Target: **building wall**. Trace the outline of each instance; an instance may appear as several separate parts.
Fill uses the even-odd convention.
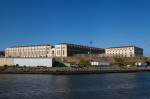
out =
[[[12,58],[0,58],[0,66],[8,65],[9,66],[13,66],[14,64],[14,59]]]
[[[39,66],[43,66],[52,67],[53,66],[55,61],[54,60],[53,58],[0,58],[0,66],[9,65],[7,66],[12,66],[18,64],[20,66],[28,66],[32,67]]]
[[[143,57],[143,49],[133,46],[128,46],[130,47],[121,47],[107,48],[106,51],[106,56],[109,57]]]
[[[55,48],[52,48],[50,52],[50,53],[47,54],[47,57],[55,57],[56,55],[55,56],[56,53]]]
[[[91,53],[94,54],[100,54],[105,53],[105,50],[100,48],[96,48],[92,47],[84,46],[73,44],[61,43],[63,44],[56,45],[55,47],[56,55],[55,53],[56,57],[62,57],[73,56],[75,54],[90,54],[90,50],[91,48]]]
[[[21,46],[6,48],[5,54],[6,52],[5,57],[47,57],[47,54],[51,54],[50,53],[52,46],[50,45],[36,45],[38,46],[34,45],[35,46]]]
[[[20,66],[31,66],[29,67],[43,66],[52,67],[53,65],[53,59],[51,58],[15,58],[14,61],[14,65],[18,64]]]
[[[68,55],[67,50],[67,45],[60,44],[62,45],[56,45],[55,48],[55,56],[58,57],[67,57],[67,53]]]
[[[105,53],[105,50],[104,49],[91,47],[79,45],[74,44],[62,43],[54,46],[56,47],[54,48],[53,49],[51,45],[39,45],[25,46],[21,46],[6,48],[6,49],[5,53],[6,51],[5,57],[62,57],[73,56],[75,54],[90,54],[90,48],[91,50],[91,54],[101,54]]]
[[[135,47],[134,49],[135,57],[143,57],[143,49],[141,48]]]

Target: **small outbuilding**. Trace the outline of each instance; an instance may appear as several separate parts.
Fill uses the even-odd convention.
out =
[[[54,66],[55,60],[54,58],[32,58],[28,57],[30,58],[25,57],[27,58],[20,57],[22,58],[17,58],[7,57],[3,57],[5,58],[0,58],[0,66],[8,65],[9,66],[17,65],[20,66],[25,66],[29,67],[44,66],[50,67]]]
[[[139,62],[141,63],[135,63],[136,66],[147,66],[147,63],[143,63]]]
[[[91,62],[91,65],[100,66],[109,66],[111,64],[108,62]]]

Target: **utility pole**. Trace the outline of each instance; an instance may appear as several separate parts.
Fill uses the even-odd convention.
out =
[[[63,60],[62,51],[63,53],[62,48],[62,44],[61,46],[61,61],[63,64]]]
[[[90,41],[90,64],[91,62],[91,49],[92,41]]]
[[[150,57],[150,54],[148,54],[147,57]],[[150,47],[150,44],[149,45]],[[144,58],[144,55],[143,56]]]

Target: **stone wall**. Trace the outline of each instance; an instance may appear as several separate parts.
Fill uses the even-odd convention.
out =
[[[0,66],[8,65],[9,66],[13,66],[14,64],[14,59],[12,58],[0,58]]]

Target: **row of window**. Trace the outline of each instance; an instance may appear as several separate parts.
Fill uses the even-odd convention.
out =
[[[133,49],[135,48],[116,48],[114,49],[105,49],[108,50],[125,50],[130,49],[128,50]]]
[[[41,48],[39,49],[6,49],[6,51],[13,51],[16,50],[14,51],[23,50],[45,50],[46,48]],[[51,48],[47,48],[47,50],[49,50]]]
[[[25,51],[21,50],[19,51],[5,51],[8,52],[31,52],[44,51],[45,53],[45,50],[29,50]]]
[[[57,55],[61,55],[61,50],[57,50]],[[65,55],[65,50],[62,50],[62,55]]]
[[[57,49],[61,49],[61,47],[57,47]],[[65,47],[62,47],[62,49],[65,49]]]

